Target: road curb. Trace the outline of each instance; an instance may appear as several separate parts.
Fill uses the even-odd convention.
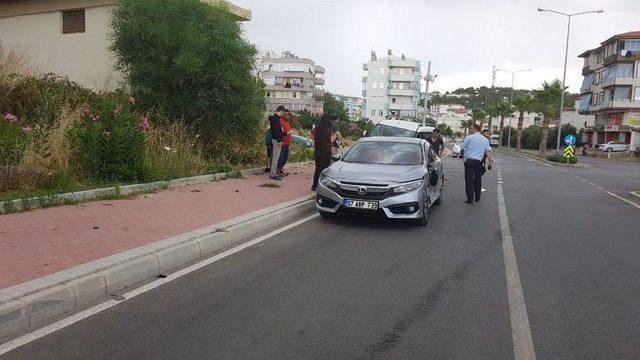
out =
[[[200,258],[205,258],[229,246],[296,220],[315,210],[314,195],[309,195],[250,213],[213,225],[116,254],[4,289],[0,289],[0,339],[18,331],[40,325],[53,318],[72,311],[77,308],[105,299],[119,290],[156,276],[161,275]]]
[[[497,151],[499,151],[508,154],[525,158],[528,158],[542,162],[549,165],[568,167],[575,167],[588,168],[588,166],[580,163],[575,164],[571,164],[555,162],[550,161],[546,159],[540,158],[537,156],[532,154],[508,150],[501,149]]]
[[[167,189],[216,181],[223,180],[233,176],[238,173],[243,176],[263,174],[264,168],[251,168],[243,170],[197,176],[170,180],[110,187],[44,196],[6,201],[0,201],[0,215],[3,214],[35,209],[65,204],[69,202],[75,203],[97,199],[109,196],[130,195]],[[299,162],[297,163],[292,163],[288,166],[305,166],[312,162]]]

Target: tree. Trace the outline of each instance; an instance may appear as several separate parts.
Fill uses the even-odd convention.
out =
[[[464,135],[466,136],[468,133],[468,129],[472,127],[471,126],[475,124],[475,122],[473,119],[470,119],[466,120],[462,120],[461,122],[461,126],[464,130]]]
[[[514,99],[514,105],[517,110],[519,114],[516,133],[516,150],[520,152],[522,145],[522,130],[524,119],[524,113],[532,110],[533,104],[533,99],[529,96],[523,95],[525,96],[519,96]]]
[[[216,143],[257,135],[262,120],[265,101],[263,85],[252,73],[257,52],[255,47],[243,38],[241,28],[224,6],[209,5],[198,0],[166,0],[161,2],[146,0],[119,0],[113,11],[111,37],[113,41],[111,48],[117,59],[116,67],[125,74],[140,106],[158,111],[171,120],[183,120],[195,127],[212,155]]]
[[[335,98],[335,96],[329,92],[325,92],[323,98],[324,103],[323,110],[324,114],[338,115],[341,120],[349,121],[348,112],[343,102]]]
[[[507,102],[501,102],[496,105],[496,109],[497,113],[500,117],[499,134],[499,145],[500,147],[503,142],[502,140],[504,136],[504,120],[505,116],[511,116],[513,112],[513,108],[511,104]]]
[[[310,129],[320,121],[319,117],[310,113],[310,112],[306,110],[301,110],[298,114],[299,119],[302,129]]]
[[[486,113],[484,110],[475,108],[471,112],[471,117],[473,121],[474,125],[475,123],[479,123],[482,126],[483,121],[486,119]]]
[[[564,106],[570,104],[572,96],[566,92],[566,88],[562,90],[562,85],[559,79],[554,79],[551,83],[543,82],[542,89],[537,91],[535,95],[535,109],[543,114],[543,122],[539,152],[543,156],[546,152],[549,135],[549,124],[551,119],[559,119],[559,104],[563,91],[565,91],[565,102]]]
[[[452,135],[453,135],[453,130],[447,125],[443,123],[441,123],[436,126],[442,136],[444,136],[448,137]]]
[[[488,130],[492,133],[493,133],[492,122],[493,117],[497,117],[499,114],[497,105],[489,105],[485,110],[486,115],[487,113],[488,119]]]

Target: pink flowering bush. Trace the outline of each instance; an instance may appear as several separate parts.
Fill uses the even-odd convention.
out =
[[[142,181],[146,178],[145,149],[145,139],[144,130],[149,127],[149,120],[136,112],[134,100],[122,95],[103,98],[97,105],[83,113],[83,120],[69,132],[74,154],[82,174],[87,178],[99,180],[129,182]]]
[[[31,133],[31,127],[27,126],[21,126],[18,121],[19,117],[11,113],[5,113],[0,120],[0,167],[15,165],[19,163],[27,144],[29,140],[29,133]]]

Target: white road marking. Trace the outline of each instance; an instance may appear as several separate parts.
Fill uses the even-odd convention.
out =
[[[595,186],[595,184],[593,182],[589,182],[589,184]]]
[[[588,181],[586,179],[582,178],[580,179],[584,182]]]
[[[605,191],[607,194],[625,202],[639,209],[640,209],[640,205],[637,204],[629,200],[623,198],[615,194],[608,191]]]
[[[523,291],[518,270],[515,252],[506,209],[502,183],[500,181],[497,186],[499,214],[505,269],[507,284],[508,296],[514,353],[514,360],[534,360],[536,359]],[[501,173],[500,168],[497,173]]]
[[[255,239],[242,244],[176,272],[132,290],[122,295],[122,298],[118,300],[111,299],[93,307],[75,314],[8,342],[0,345],[0,355],[4,354],[78,322],[124,302],[195,271],[259,243],[308,221],[320,216],[317,214],[313,214]]]
[[[597,188],[600,190],[604,191],[604,188],[603,188],[599,186]]]

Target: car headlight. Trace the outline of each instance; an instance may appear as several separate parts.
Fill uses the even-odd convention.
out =
[[[337,188],[337,181],[336,181],[332,179],[327,176],[323,175],[321,179],[321,183],[326,187],[331,188]]]
[[[421,179],[422,180],[418,180],[402,184],[398,186],[393,188],[393,192],[396,193],[404,193],[412,191],[421,188],[423,185],[423,180]]]

